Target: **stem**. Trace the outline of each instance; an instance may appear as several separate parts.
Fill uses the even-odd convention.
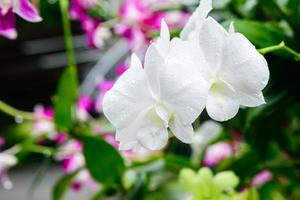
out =
[[[268,53],[274,52],[279,50],[283,50],[292,55],[296,61],[300,61],[300,53],[299,53],[292,49],[286,46],[287,45],[283,42],[280,43],[280,44],[264,48],[258,50],[259,52],[260,53],[264,55]]]
[[[23,148],[30,152],[35,153],[42,154],[48,156],[50,156],[54,154],[55,150],[53,148],[47,147],[42,146],[33,144],[25,144],[24,143]]]
[[[1,111],[6,114],[14,117],[19,117],[26,120],[36,120],[37,118],[33,113],[19,110],[15,108],[14,108],[0,100],[0,111]]]
[[[73,45],[71,28],[71,24],[69,18],[68,12],[69,2],[68,0],[59,0],[61,13],[62,17],[63,26],[64,32],[64,37],[66,46],[68,61],[69,67],[76,67],[76,62],[74,50]]]

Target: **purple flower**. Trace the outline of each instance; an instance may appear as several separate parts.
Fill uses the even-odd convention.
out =
[[[89,118],[89,112],[91,111],[93,104],[93,102],[89,96],[85,96],[83,95],[81,96],[80,96],[77,102],[76,109],[76,114],[77,118],[81,121],[87,121]]]
[[[233,149],[231,145],[227,143],[223,142],[221,142],[214,144],[207,148],[204,158],[203,162],[205,166],[211,167],[215,166],[225,159],[233,155]]]
[[[273,177],[272,173],[271,172],[267,170],[264,170],[262,171],[253,177],[251,185],[254,187],[257,187],[263,185],[267,182],[271,180]]]
[[[16,27],[15,29],[16,23],[16,14],[27,21],[32,22],[40,22],[42,19],[39,15],[37,10],[29,0],[1,0],[0,3],[0,35],[1,35],[10,39],[15,39],[17,36]]]

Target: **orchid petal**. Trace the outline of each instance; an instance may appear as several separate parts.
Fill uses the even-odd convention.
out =
[[[214,83],[211,89],[210,90],[208,95],[206,108],[208,113],[211,118],[217,121],[225,121],[230,119],[234,117],[237,113],[239,109],[239,102],[237,98],[237,95],[234,89],[227,83],[223,81],[219,81],[215,83]]]
[[[159,150],[163,148],[167,143],[168,139],[168,132],[166,127],[163,127],[163,126],[159,128],[150,124],[149,125],[144,127],[145,128],[140,129],[138,133],[137,132],[137,137],[140,143],[146,148],[150,150]]]
[[[160,53],[162,57],[166,57],[169,51],[170,45],[170,34],[169,29],[164,19],[161,22],[161,26],[160,37],[156,40],[155,44],[158,49],[159,49],[159,53]]]
[[[13,11],[13,12],[17,14],[24,19],[31,22],[40,22],[42,19],[39,15],[37,10],[29,0],[14,0]]]
[[[3,15],[1,13],[1,7],[0,9],[0,35],[1,35],[10,39],[15,39],[17,36],[17,32],[15,28],[16,20],[14,13],[10,10]]]
[[[206,60],[209,64],[210,70],[216,71],[219,70],[223,53],[223,48],[227,38],[228,34],[224,28],[216,21],[212,18],[208,17],[205,21],[201,28],[199,32],[199,38],[200,46],[203,50],[204,55]]]
[[[268,82],[269,78],[269,72],[268,65],[265,59],[255,48],[246,37],[239,33],[233,33],[235,34],[230,34],[226,43],[223,58],[223,64],[222,75],[224,79],[229,83],[237,90],[243,92],[241,93],[250,94],[257,93],[264,89]]]
[[[175,116],[174,122],[170,124],[170,128],[173,134],[180,140],[184,143],[191,143],[193,142],[194,132],[193,128],[191,124],[183,124],[181,119]]]
[[[202,24],[209,13],[212,9],[212,0],[201,0],[199,6],[196,10],[192,15],[188,21],[186,25],[183,29],[180,35],[181,38],[185,40],[186,40],[192,37],[193,36],[195,36],[195,31],[196,33],[197,29],[200,29]]]
[[[266,103],[262,92],[254,93],[245,93],[238,91],[237,91],[239,99],[240,105],[246,106],[249,107],[256,107],[262,105]]]
[[[127,126],[130,122],[134,120],[139,113],[147,108],[149,104],[151,98],[152,98],[149,91],[149,87],[147,83],[147,78],[140,62],[137,56],[133,55],[132,58],[131,66],[118,80],[112,88],[112,89],[105,94],[103,102],[103,110],[105,115],[112,123],[112,124],[121,129]]]

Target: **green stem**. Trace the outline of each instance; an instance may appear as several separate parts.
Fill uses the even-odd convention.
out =
[[[299,53],[292,49],[286,46],[287,45],[283,42],[280,43],[280,44],[264,48],[258,50],[259,52],[260,53],[264,55],[268,53],[274,52],[276,51],[283,50],[287,52],[288,53],[293,56],[296,61],[300,61],[300,53]]]
[[[38,118],[33,114],[34,113],[19,110],[15,108],[14,108],[0,100],[0,111],[1,111],[6,114],[14,117],[19,117],[26,120],[34,120]]]
[[[62,17],[63,27],[64,31],[64,35],[67,52],[68,61],[69,67],[76,67],[76,62],[74,50],[73,45],[71,28],[71,24],[69,18],[68,9],[69,5],[69,1],[67,0],[59,0],[61,13]]]
[[[23,148],[30,152],[35,153],[42,154],[48,156],[50,156],[54,154],[55,152],[55,150],[53,148],[47,147],[42,146],[33,144],[25,144],[24,143]]]

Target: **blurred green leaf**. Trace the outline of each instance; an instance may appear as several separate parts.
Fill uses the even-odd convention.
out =
[[[134,200],[138,199],[141,200],[145,198],[147,194],[148,189],[147,188],[148,183],[146,175],[147,174],[141,173],[137,175],[137,179],[134,186],[129,192],[123,199],[126,200]]]
[[[54,107],[55,107],[55,123],[58,129],[61,130],[66,131],[66,132],[72,127],[73,123],[73,111],[75,103],[77,98],[78,92],[78,83],[76,69],[75,67],[69,67],[65,69],[65,70],[59,81]]]
[[[288,39],[285,34],[283,29],[279,26],[276,24],[272,23],[255,21],[247,20],[236,20],[234,24],[237,32],[239,32],[243,34],[253,43],[258,47],[261,48],[276,45],[278,45],[280,42],[285,41]]]
[[[62,200],[65,194],[68,190],[73,180],[77,173],[77,170],[76,172],[69,174],[65,175],[58,180],[55,185],[53,189],[52,196],[52,200]]]
[[[84,148],[83,152],[85,157],[87,167],[94,179],[99,182],[108,185],[112,185],[120,181],[125,169],[124,160],[116,149],[99,137],[87,136],[83,140],[84,144]]]

